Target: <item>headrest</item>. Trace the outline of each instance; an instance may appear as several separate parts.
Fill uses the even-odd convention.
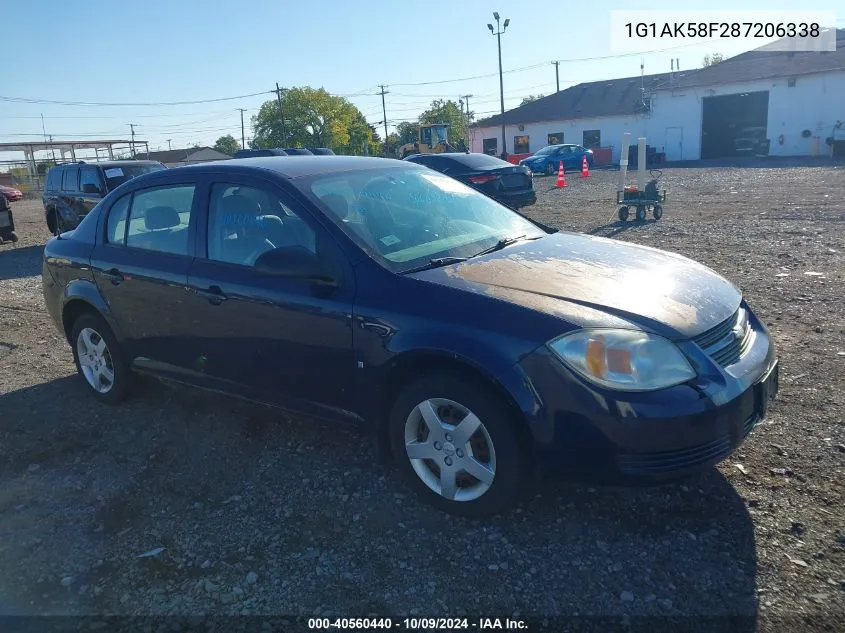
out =
[[[165,206],[155,206],[146,210],[145,217],[145,228],[148,230],[154,230],[170,228],[180,225],[181,221],[178,213],[174,208]]]
[[[345,219],[349,212],[349,206],[346,200],[343,196],[336,194],[329,194],[321,198],[322,202],[334,213],[341,219]]]

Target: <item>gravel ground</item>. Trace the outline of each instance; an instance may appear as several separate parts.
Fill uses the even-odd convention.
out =
[[[47,235],[40,203],[14,203],[20,243],[0,248],[0,614],[124,614],[128,615],[253,614],[516,617],[593,616],[746,616],[742,630],[835,630],[845,619],[845,512],[843,505],[845,370],[845,259],[845,176],[841,167],[666,169],[662,181],[671,197],[662,220],[621,224],[615,220],[615,172],[594,171],[587,181],[571,174],[567,189],[554,189],[554,178],[537,178],[539,201],[528,214],[554,226],[650,245],[696,258],[739,283],[774,334],[781,360],[781,392],[767,419],[730,460],[692,480],[660,487],[625,489],[551,480],[512,515],[481,523],[446,516],[416,502],[389,466],[376,465],[374,446],[360,435],[218,396],[150,383],[119,409],[95,403],[74,374],[70,350],[49,321],[40,294],[40,256]]]

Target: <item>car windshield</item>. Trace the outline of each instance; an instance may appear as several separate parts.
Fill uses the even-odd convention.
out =
[[[132,164],[109,167],[104,167],[103,171],[105,176],[108,191],[112,191],[122,184],[134,178],[144,174],[166,169],[162,164],[153,164],[131,165]]]
[[[328,216],[365,250],[393,272],[401,272],[424,266],[433,259],[452,257],[468,257],[494,245],[501,239],[517,236],[528,238],[540,237],[547,234],[528,220],[483,194],[445,175],[421,169],[392,168],[384,170],[353,171],[314,179],[311,183],[311,192]]]
[[[535,156],[541,156],[550,154],[554,152],[557,148],[557,146],[548,146],[543,148],[535,153]]]

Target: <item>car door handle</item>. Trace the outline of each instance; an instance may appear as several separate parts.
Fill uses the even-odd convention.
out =
[[[108,280],[114,285],[119,285],[124,279],[123,275],[117,268],[113,268],[101,274],[103,278]]]
[[[205,290],[196,290],[197,295],[206,299],[213,305],[219,305],[228,298],[227,297],[219,286],[213,285]]]

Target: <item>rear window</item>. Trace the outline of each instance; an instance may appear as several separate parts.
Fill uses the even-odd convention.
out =
[[[56,167],[49,170],[47,178],[46,188],[50,190],[58,190],[61,186],[62,169],[57,167]]]
[[[79,171],[78,167],[65,167],[63,175],[62,188],[64,191],[73,192],[77,191],[78,185],[78,177]]]
[[[472,154],[454,155],[448,157],[450,161],[453,161],[470,169],[476,170],[497,169],[504,167],[511,166],[511,164],[495,157],[483,154],[471,153]]]
[[[141,175],[167,169],[161,164],[126,164],[128,165],[110,166],[104,166],[102,167],[108,191],[112,191],[122,184],[132,179]]]

